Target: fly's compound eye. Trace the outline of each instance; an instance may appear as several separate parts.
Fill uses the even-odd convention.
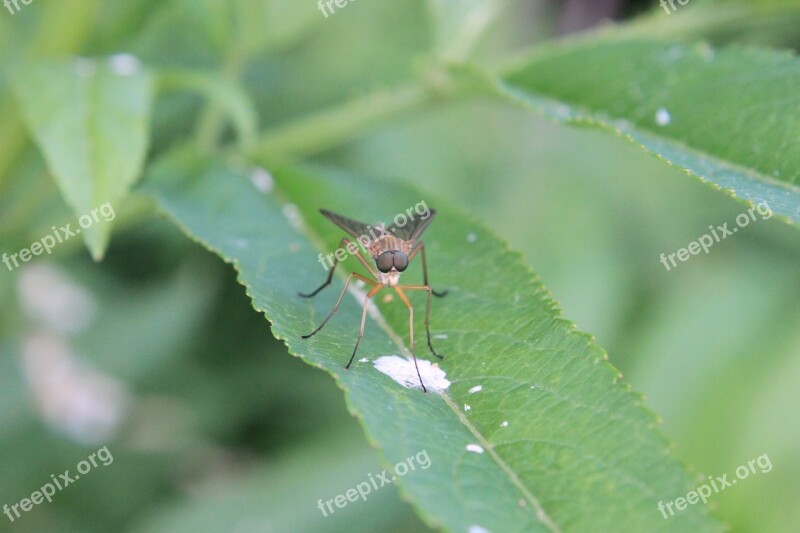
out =
[[[394,265],[393,252],[385,252],[380,254],[376,260],[376,265],[379,271],[383,273],[387,273],[390,272]]]
[[[402,252],[396,252],[394,255],[394,262],[393,260],[394,268],[399,272],[403,272],[407,267],[409,262],[408,258],[406,254]]]

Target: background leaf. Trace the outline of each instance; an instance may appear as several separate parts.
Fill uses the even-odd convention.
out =
[[[291,450],[288,456],[244,474],[244,479],[226,482],[222,499],[219,486],[205,488],[195,499],[185,502],[143,523],[137,530],[150,533],[182,531],[224,531],[232,528],[247,531],[303,531],[326,532],[355,531],[419,531],[425,527],[414,516],[407,513],[407,505],[398,498],[396,486],[388,486],[368,496],[368,500],[349,503],[347,507],[325,515],[318,511],[312,512],[310,505],[317,505],[313,495],[327,500],[364,481],[367,473],[381,472],[382,467],[367,443],[348,428],[347,433],[340,430],[330,431],[308,445]],[[288,480],[288,483],[275,483],[276,479]]]
[[[473,48],[482,35],[493,22],[507,4],[507,0],[428,0],[428,7],[434,23],[435,52],[442,57],[452,60],[462,60],[468,57]]]
[[[246,50],[253,53],[265,48],[273,50],[282,47],[290,45],[325,19],[316,2],[297,2],[293,0],[236,0],[233,5],[241,27],[243,44]]]
[[[240,52],[248,54],[256,53],[266,49],[272,50],[289,45],[324,18],[323,14],[319,11],[316,2],[299,2],[291,0],[234,0],[230,2],[221,2],[214,0],[177,0],[175,4],[180,10],[183,16],[190,17],[198,28],[202,29],[208,38],[218,50],[238,47]]]
[[[443,395],[405,389],[364,362],[347,372],[343,368],[355,339],[360,310],[348,297],[336,318],[314,340],[302,341],[298,336],[311,330],[332,305],[339,282],[313,302],[299,299],[295,292],[315,287],[324,277],[308,239],[320,230],[327,249],[333,250],[342,234],[315,214],[316,198],[326,198],[331,209],[367,220],[381,220],[390,211],[420,203],[420,193],[395,185],[383,185],[329,173],[323,178],[287,170],[276,175],[281,195],[296,203],[314,229],[295,230],[290,221],[298,222],[294,204],[281,204],[275,196],[257,194],[243,171],[186,154],[160,163],[146,188],[187,232],[235,266],[255,305],[273,321],[273,333],[311,364],[329,371],[345,391],[351,411],[362,420],[368,436],[391,465],[424,450],[430,455],[431,469],[406,475],[397,481],[428,523],[459,532],[476,525],[493,531],[572,530],[623,528],[629,530],[718,530],[702,508],[692,508],[665,522],[656,507],[659,500],[671,500],[690,489],[690,479],[669,455],[667,443],[655,428],[654,417],[643,410],[638,399],[618,382],[619,375],[604,359],[604,352],[557,315],[556,307],[517,256],[480,225],[439,204],[439,217],[426,236],[434,285],[450,288],[451,294],[434,304],[432,330],[448,336],[438,342],[448,358],[441,364],[453,386]],[[398,351],[408,324],[405,310],[395,301],[382,307],[387,325],[371,320],[358,356],[371,359]],[[468,452],[468,445],[479,444],[486,453]],[[391,197],[391,208],[375,203]],[[424,343],[418,340],[417,351],[422,356]],[[479,384],[483,388],[475,394],[468,391]],[[309,510],[317,504],[309,494]]]
[[[152,92],[152,77],[140,67],[134,56],[117,55],[105,61],[80,58],[70,61],[33,63],[16,70],[13,81],[16,94],[21,104],[24,118],[44,155],[49,169],[76,217],[90,215],[92,210],[106,203],[115,206],[127,193],[140,174],[148,144],[148,123]],[[111,228],[111,222],[99,222],[82,231],[83,238],[95,260],[102,257],[108,244]]]
[[[216,103],[228,114],[239,141],[245,147],[254,143],[257,131],[257,114],[251,101],[245,90],[238,84],[230,80],[218,77],[199,71],[172,70],[162,74],[159,81],[162,88],[171,91],[187,90],[199,92],[208,99]]]
[[[800,63],[793,54],[763,49],[735,47],[717,50],[702,44],[692,46],[652,42],[588,38],[567,45],[545,48],[505,77],[504,90],[514,100],[559,122],[599,128],[624,137],[669,163],[752,204],[765,201],[779,217],[800,226],[800,146],[797,142],[798,116],[790,111],[797,107],[795,87],[800,83]]]

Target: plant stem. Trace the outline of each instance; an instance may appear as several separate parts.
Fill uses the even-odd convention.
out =
[[[418,110],[435,101],[439,92],[430,86],[419,83],[415,83],[382,91],[359,98],[316,114],[289,123],[263,135],[246,155],[257,158],[261,157],[297,158],[321,152],[358,137],[366,129],[394,117],[414,110]]]
[[[213,150],[219,141],[226,119],[226,113],[221,103],[212,100],[207,104],[198,120],[196,135],[197,144],[201,150],[208,151]],[[238,47],[234,47],[228,55],[222,68],[221,77],[233,83],[237,81],[244,67],[246,59],[244,54],[239,51]],[[241,138],[236,140],[241,143]]]

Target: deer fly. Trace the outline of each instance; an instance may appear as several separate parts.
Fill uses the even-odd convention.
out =
[[[414,346],[414,314],[412,305],[404,291],[427,291],[427,304],[425,322],[428,346],[432,354],[442,360],[444,355],[437,354],[432,345],[429,324],[432,296],[443,297],[448,291],[436,292],[429,284],[424,243],[418,239],[435,217],[435,210],[430,209],[428,218],[409,219],[403,226],[393,224],[387,228],[380,225],[375,228],[371,226],[322,209],[321,214],[338,226],[365,247],[375,265],[373,266],[360,253],[360,247],[354,255],[366,268],[375,279],[371,279],[354,272],[350,273],[340,294],[333,308],[319,326],[314,331],[301,337],[306,340],[319,332],[336,312],[351,281],[355,278],[362,281],[371,287],[364,300],[359,334],[351,357],[345,368],[348,370],[354,359],[364,333],[368,301],[385,287],[391,287],[409,310],[410,338],[410,349],[423,392],[427,392],[418,369]],[[423,285],[399,285],[399,277],[418,254],[422,255]],[[336,257],[323,284],[311,293],[298,293],[301,297],[312,298],[331,283],[334,271],[340,260]],[[345,236],[338,245],[343,248],[356,245]]]

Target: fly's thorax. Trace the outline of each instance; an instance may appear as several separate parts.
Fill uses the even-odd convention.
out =
[[[411,247],[410,243],[394,236],[390,235],[386,235],[378,238],[370,243],[369,248],[369,252],[372,258],[375,259],[382,253],[386,251],[401,251],[407,254],[410,252]]]

